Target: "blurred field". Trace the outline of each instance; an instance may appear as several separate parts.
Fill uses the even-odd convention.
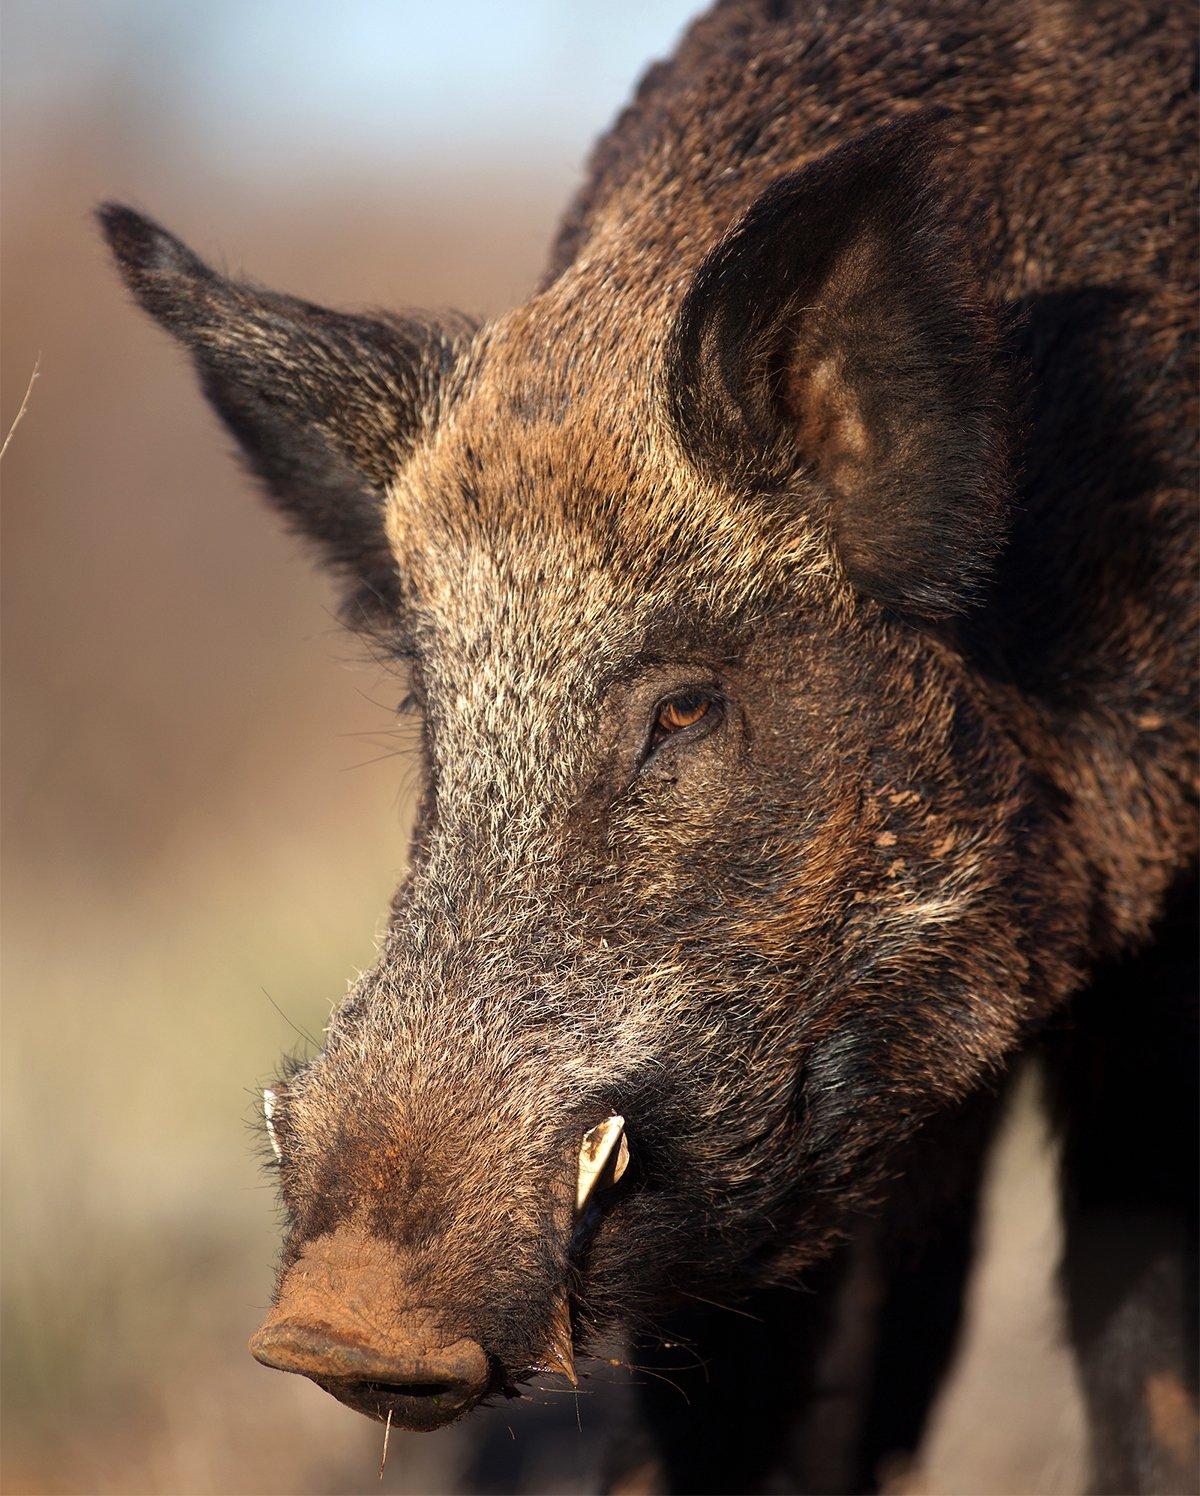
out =
[[[331,624],[329,593],[251,494],[174,349],[124,302],[87,217],[98,198],[129,195],[201,249],[279,287],[330,303],[459,304],[487,313],[525,294],[572,180],[557,139],[502,160],[484,138],[446,162],[397,148],[347,168],[344,150],[299,140],[287,173],[239,173],[213,142],[183,135],[152,60],[131,56],[122,75],[96,79],[69,99],[22,90],[20,111],[7,104],[3,143],[3,354],[0,426],[7,431],[38,353],[42,372],[4,463],[3,1478],[7,1492],[595,1491],[606,1429],[621,1417],[621,1386],[567,1400],[487,1414],[440,1435],[394,1438],[383,1483],[376,1482],[380,1433],[304,1382],[258,1369],[243,1348],[269,1293],[276,1221],[253,1151],[257,1085],[304,1028],[317,1032],[354,969],[371,961],[375,924],[402,869],[412,772],[390,718],[404,684],[365,662]],[[997,1161],[990,1261],[977,1286],[971,1345],[910,1490],[949,1493],[1080,1490],[1078,1408],[1056,1339],[1046,1285],[1057,1228],[1048,1200],[1047,1152],[1027,1100]],[[5,74],[34,61],[6,47]]]

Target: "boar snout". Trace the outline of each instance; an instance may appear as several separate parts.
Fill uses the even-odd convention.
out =
[[[375,1244],[339,1231],[304,1252],[282,1279],[277,1304],[250,1342],[251,1353],[266,1366],[309,1377],[342,1401],[371,1417],[391,1416],[397,1427],[432,1430],[469,1410],[493,1388],[493,1363],[473,1337],[448,1331],[433,1310],[403,1305],[404,1284],[395,1266]]]
[[[267,1322],[251,1340],[251,1351],[262,1364],[308,1376],[343,1402],[369,1416],[391,1415],[396,1426],[425,1431],[441,1426],[472,1408],[489,1389],[492,1375],[487,1357],[479,1343],[465,1337],[443,1346],[419,1318],[376,1343],[365,1343],[358,1337],[318,1321]]]
[[[565,1264],[518,1286],[522,1310],[514,1315],[510,1300],[488,1296],[494,1284],[460,1268],[469,1255],[497,1261],[513,1250],[500,1241],[485,1244],[473,1236],[457,1243],[439,1234],[427,1240],[430,1217],[419,1228],[391,1216],[383,1223],[361,1208],[330,1229],[328,1221],[305,1240],[299,1235],[291,1249],[293,1259],[279,1281],[275,1306],[248,1345],[253,1356],[265,1366],[306,1376],[353,1409],[408,1429],[430,1430],[454,1420],[491,1394],[518,1395],[515,1384],[541,1372],[576,1381],[569,1274]],[[623,1115],[612,1114],[585,1132],[577,1148],[573,1198],[560,1191],[568,1219],[562,1222],[562,1242],[584,1247],[598,1230],[608,1191],[622,1180],[632,1158]],[[278,1096],[267,1092],[267,1123],[274,1124]],[[272,1132],[273,1144],[284,1154],[279,1136]]]

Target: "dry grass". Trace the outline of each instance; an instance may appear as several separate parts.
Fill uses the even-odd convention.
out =
[[[17,411],[0,446],[0,461],[7,451],[17,428],[27,412],[34,385],[38,377],[40,366],[40,353],[35,359],[33,368]]]

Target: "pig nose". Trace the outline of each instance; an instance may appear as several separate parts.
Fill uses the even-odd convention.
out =
[[[422,1326],[421,1332],[395,1335],[387,1349],[319,1323],[289,1319],[264,1325],[250,1340],[250,1352],[264,1365],[307,1376],[354,1409],[381,1418],[390,1413],[396,1426],[430,1430],[450,1421],[473,1407],[490,1388],[493,1371],[480,1344],[464,1337],[443,1345]]]

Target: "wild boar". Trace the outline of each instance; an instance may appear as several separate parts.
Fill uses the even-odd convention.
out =
[[[345,582],[347,620],[410,671],[422,728],[424,790],[410,861],[376,964],[334,1013],[321,1053],[272,1086],[267,1109],[287,1223],[275,1308],[251,1343],[261,1362],[310,1377],[353,1407],[406,1428],[434,1428],[546,1371],[570,1377],[594,1337],[618,1326],[638,1345],[683,1338],[709,1367],[690,1404],[644,1395],[665,1489],[751,1490],[804,1463],[794,1444],[832,1318],[828,1298],[788,1289],[835,1276],[843,1239],[875,1235],[877,1323],[862,1370],[863,1408],[840,1488],[868,1490],[886,1456],[913,1450],[955,1336],[993,1095],[1016,1054],[1041,1047],[1063,1131],[1068,1315],[1092,1412],[1099,1490],[1187,1489],[1194,1475],[1194,1008],[1196,429],[1193,16],[1179,4],[1084,5],[1065,0],[866,0],[853,7],[728,0],[696,22],[599,145],[534,296],[501,318],[339,313],[220,276],[157,224],[119,205],[100,210],[104,229],[133,296],[190,351],[205,391],[277,507]]]

